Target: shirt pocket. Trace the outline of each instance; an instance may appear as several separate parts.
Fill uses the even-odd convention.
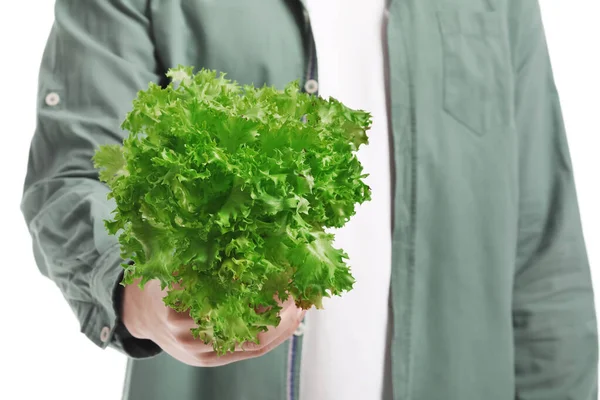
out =
[[[445,111],[476,134],[483,135],[492,131],[498,131],[509,124],[510,57],[504,38],[502,20],[499,13],[494,11],[482,11],[445,10],[436,12],[442,37],[443,103]]]

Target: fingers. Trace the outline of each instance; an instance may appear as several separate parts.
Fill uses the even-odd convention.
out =
[[[170,332],[170,336],[176,345],[194,354],[208,353],[213,351],[212,345],[203,344],[202,340],[194,338],[191,330],[197,327],[197,325],[188,313],[182,313],[169,309],[164,322],[168,331]]]
[[[304,317],[306,311],[296,307],[291,297],[282,304],[282,309],[279,314],[281,318],[279,325],[268,330],[258,335],[259,343],[247,342],[237,347],[235,352],[220,356],[214,351],[212,344],[205,344],[199,339],[195,339],[190,330],[197,326],[188,313],[179,313],[169,308],[164,322],[167,334],[160,339],[165,345],[161,345],[169,354],[180,361],[190,365],[208,367],[225,365],[237,361],[259,357],[269,352],[280,345],[292,335]]]
[[[258,336],[258,343],[246,342],[241,346],[243,351],[260,351],[269,346],[282,337],[284,337],[279,343],[291,335],[295,330],[302,319],[304,314],[303,310],[296,308],[292,299],[292,301],[284,303],[284,307],[280,313],[281,320],[278,326],[274,328],[270,328],[268,331],[260,333]]]
[[[264,355],[276,348],[291,337],[307,311],[302,310],[294,323],[284,327],[281,325],[274,329],[280,332],[280,335],[267,344],[261,341],[261,345],[257,345],[257,348],[252,350],[236,351],[223,356],[219,356],[213,352],[201,354],[198,359],[202,366],[208,367],[221,366],[235,362],[259,357]]]

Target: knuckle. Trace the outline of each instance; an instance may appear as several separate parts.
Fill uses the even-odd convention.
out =
[[[245,342],[242,348],[246,351],[251,351],[255,352],[260,351],[266,347],[266,343],[263,341],[259,341],[258,343],[250,342]]]

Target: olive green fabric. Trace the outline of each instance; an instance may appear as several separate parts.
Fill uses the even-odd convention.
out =
[[[391,0],[386,28],[390,118],[393,147],[393,257],[391,291],[391,379],[393,400],[597,400],[597,327],[590,270],[583,235],[569,150],[537,0]],[[310,26],[299,0],[148,1],[144,0],[56,0],[56,19],[41,63],[37,127],[32,143],[21,208],[31,233],[37,265],[59,287],[80,322],[82,332],[99,347],[113,346],[129,356],[124,400],[275,400],[298,399],[301,335],[263,357],[218,368],[193,368],[175,361],[150,342],[132,338],[118,320],[120,257],[116,239],[107,235],[102,224],[114,207],[90,160],[97,145],[120,142],[126,134],[119,127],[137,92],[151,82],[162,82],[166,69],[181,63],[220,70],[242,83],[282,85],[294,79],[304,82],[310,74],[309,59]],[[59,103],[44,101],[50,92],[59,95]],[[353,362],[351,348],[345,362]]]

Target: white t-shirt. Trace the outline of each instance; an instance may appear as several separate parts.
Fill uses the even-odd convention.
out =
[[[300,400],[375,400],[382,399],[385,353],[389,351],[386,341],[388,318],[388,301],[391,266],[391,226],[390,155],[386,103],[382,28],[386,0],[306,0],[315,39],[318,59],[319,95],[325,98],[334,97],[351,108],[369,111],[373,117],[372,129],[368,133],[370,144],[359,151],[358,156],[370,176],[365,180],[372,190],[372,200],[359,207],[357,213],[345,227],[336,231],[336,246],[343,248],[349,255],[348,263],[356,280],[353,290],[338,297],[323,300],[324,310],[310,310],[307,314],[302,353]]]

